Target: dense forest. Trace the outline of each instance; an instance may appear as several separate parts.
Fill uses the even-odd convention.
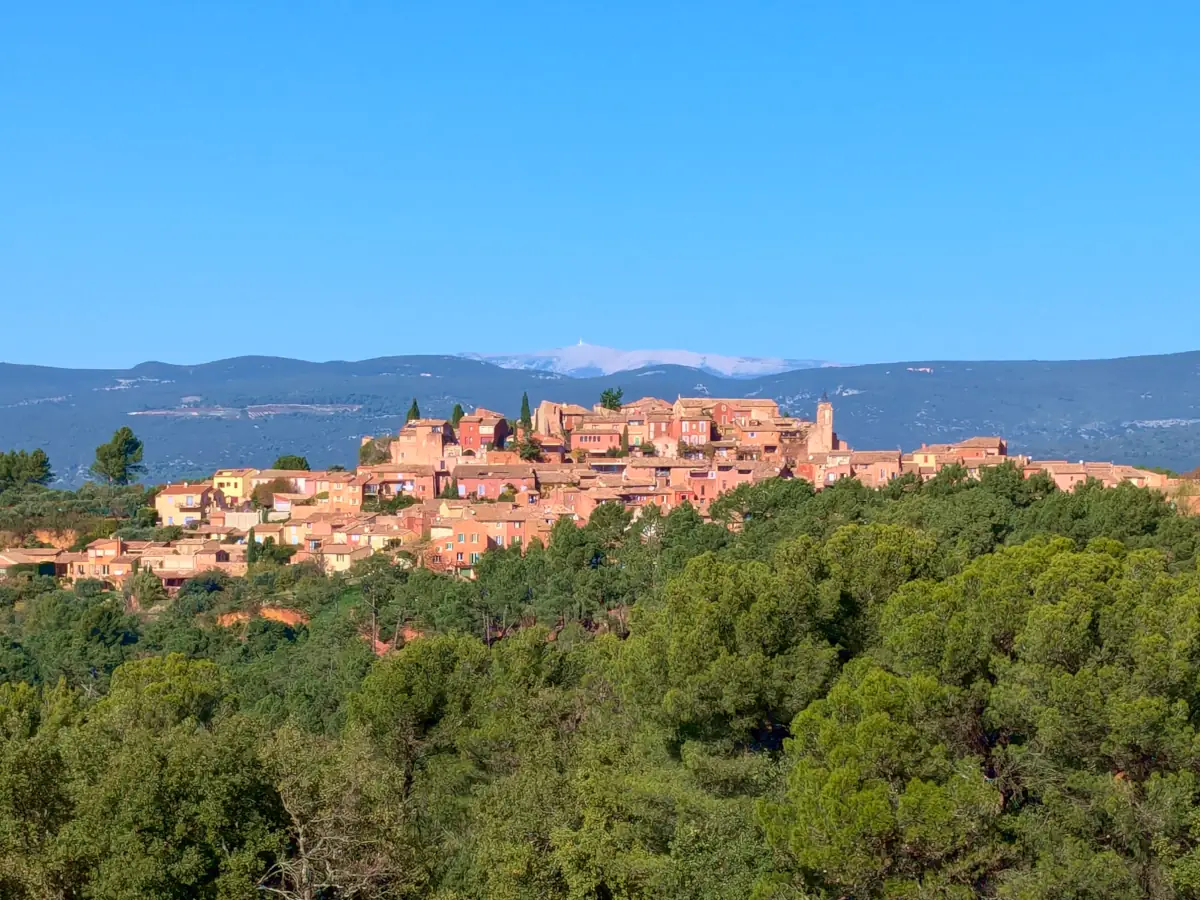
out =
[[[973,481],[953,466],[924,484],[905,477],[878,492],[846,480],[818,493],[800,479],[742,487],[713,504],[711,523],[686,506],[661,517],[602,505],[585,528],[560,522],[548,546],[486,553],[472,582],[371,558],[342,576],[261,559],[243,578],[195,577],[174,596],[128,598],[87,581],[70,588],[28,572],[0,581],[0,898],[588,898],[1075,898],[1200,897],[1200,519],[1179,516],[1158,493],[1089,483],[1067,494],[1006,464]],[[76,495],[27,484],[0,494],[0,527],[32,536],[32,523],[89,533],[139,528],[140,488],[88,488]],[[303,613],[290,623],[255,614],[281,607]],[[376,655],[371,637],[396,649]]]

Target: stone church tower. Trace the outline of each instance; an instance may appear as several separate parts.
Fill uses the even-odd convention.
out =
[[[833,406],[827,395],[823,394],[821,400],[818,404],[816,420],[809,442],[809,452],[830,452],[838,448],[838,442],[833,426]]]

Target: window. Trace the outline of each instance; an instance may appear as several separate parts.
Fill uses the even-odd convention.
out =
[[[470,534],[470,543],[474,544],[478,543],[479,534]]]
[[[457,561],[461,562],[462,560],[463,562],[463,553],[459,552],[458,554],[457,552]]]
[[[465,542],[465,534],[461,533],[460,532],[457,536],[457,543],[461,543]]]
[[[453,549],[453,542],[447,542],[444,548],[448,551]]]

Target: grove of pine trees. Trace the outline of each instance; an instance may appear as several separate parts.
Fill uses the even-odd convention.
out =
[[[96,582],[63,585],[28,574],[0,582],[0,898],[562,898],[757,898],[1200,898],[1200,525],[1148,490],[1085,484],[1069,494],[1006,465],[973,482],[952,469],[924,484],[906,477],[877,492],[846,480],[819,492],[799,479],[742,487],[713,504],[711,523],[686,506],[664,516],[600,506],[586,527],[560,522],[548,545],[485,553],[471,582],[374,557],[335,577],[267,554],[242,579],[203,574],[148,614]],[[253,616],[223,628],[218,615],[270,606],[300,610],[308,622],[292,625]],[[366,637],[398,648],[377,657]]]

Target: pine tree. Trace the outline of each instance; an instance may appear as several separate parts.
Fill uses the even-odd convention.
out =
[[[47,485],[54,477],[49,458],[41,448],[28,452],[23,450],[0,454],[0,491],[10,487],[32,484]]]
[[[111,485],[128,485],[146,470],[142,463],[143,455],[143,444],[126,425],[116,431],[109,442],[96,447],[96,459],[90,470],[93,475]]]
[[[623,389],[619,387],[604,390],[601,395],[600,404],[605,410],[618,411],[622,410]]]
[[[452,410],[451,419],[451,425],[456,428],[458,427],[460,421],[466,413],[460,403],[456,403]]]
[[[412,403],[406,415],[406,423],[411,422],[420,418],[420,412],[416,398],[413,398]]]

